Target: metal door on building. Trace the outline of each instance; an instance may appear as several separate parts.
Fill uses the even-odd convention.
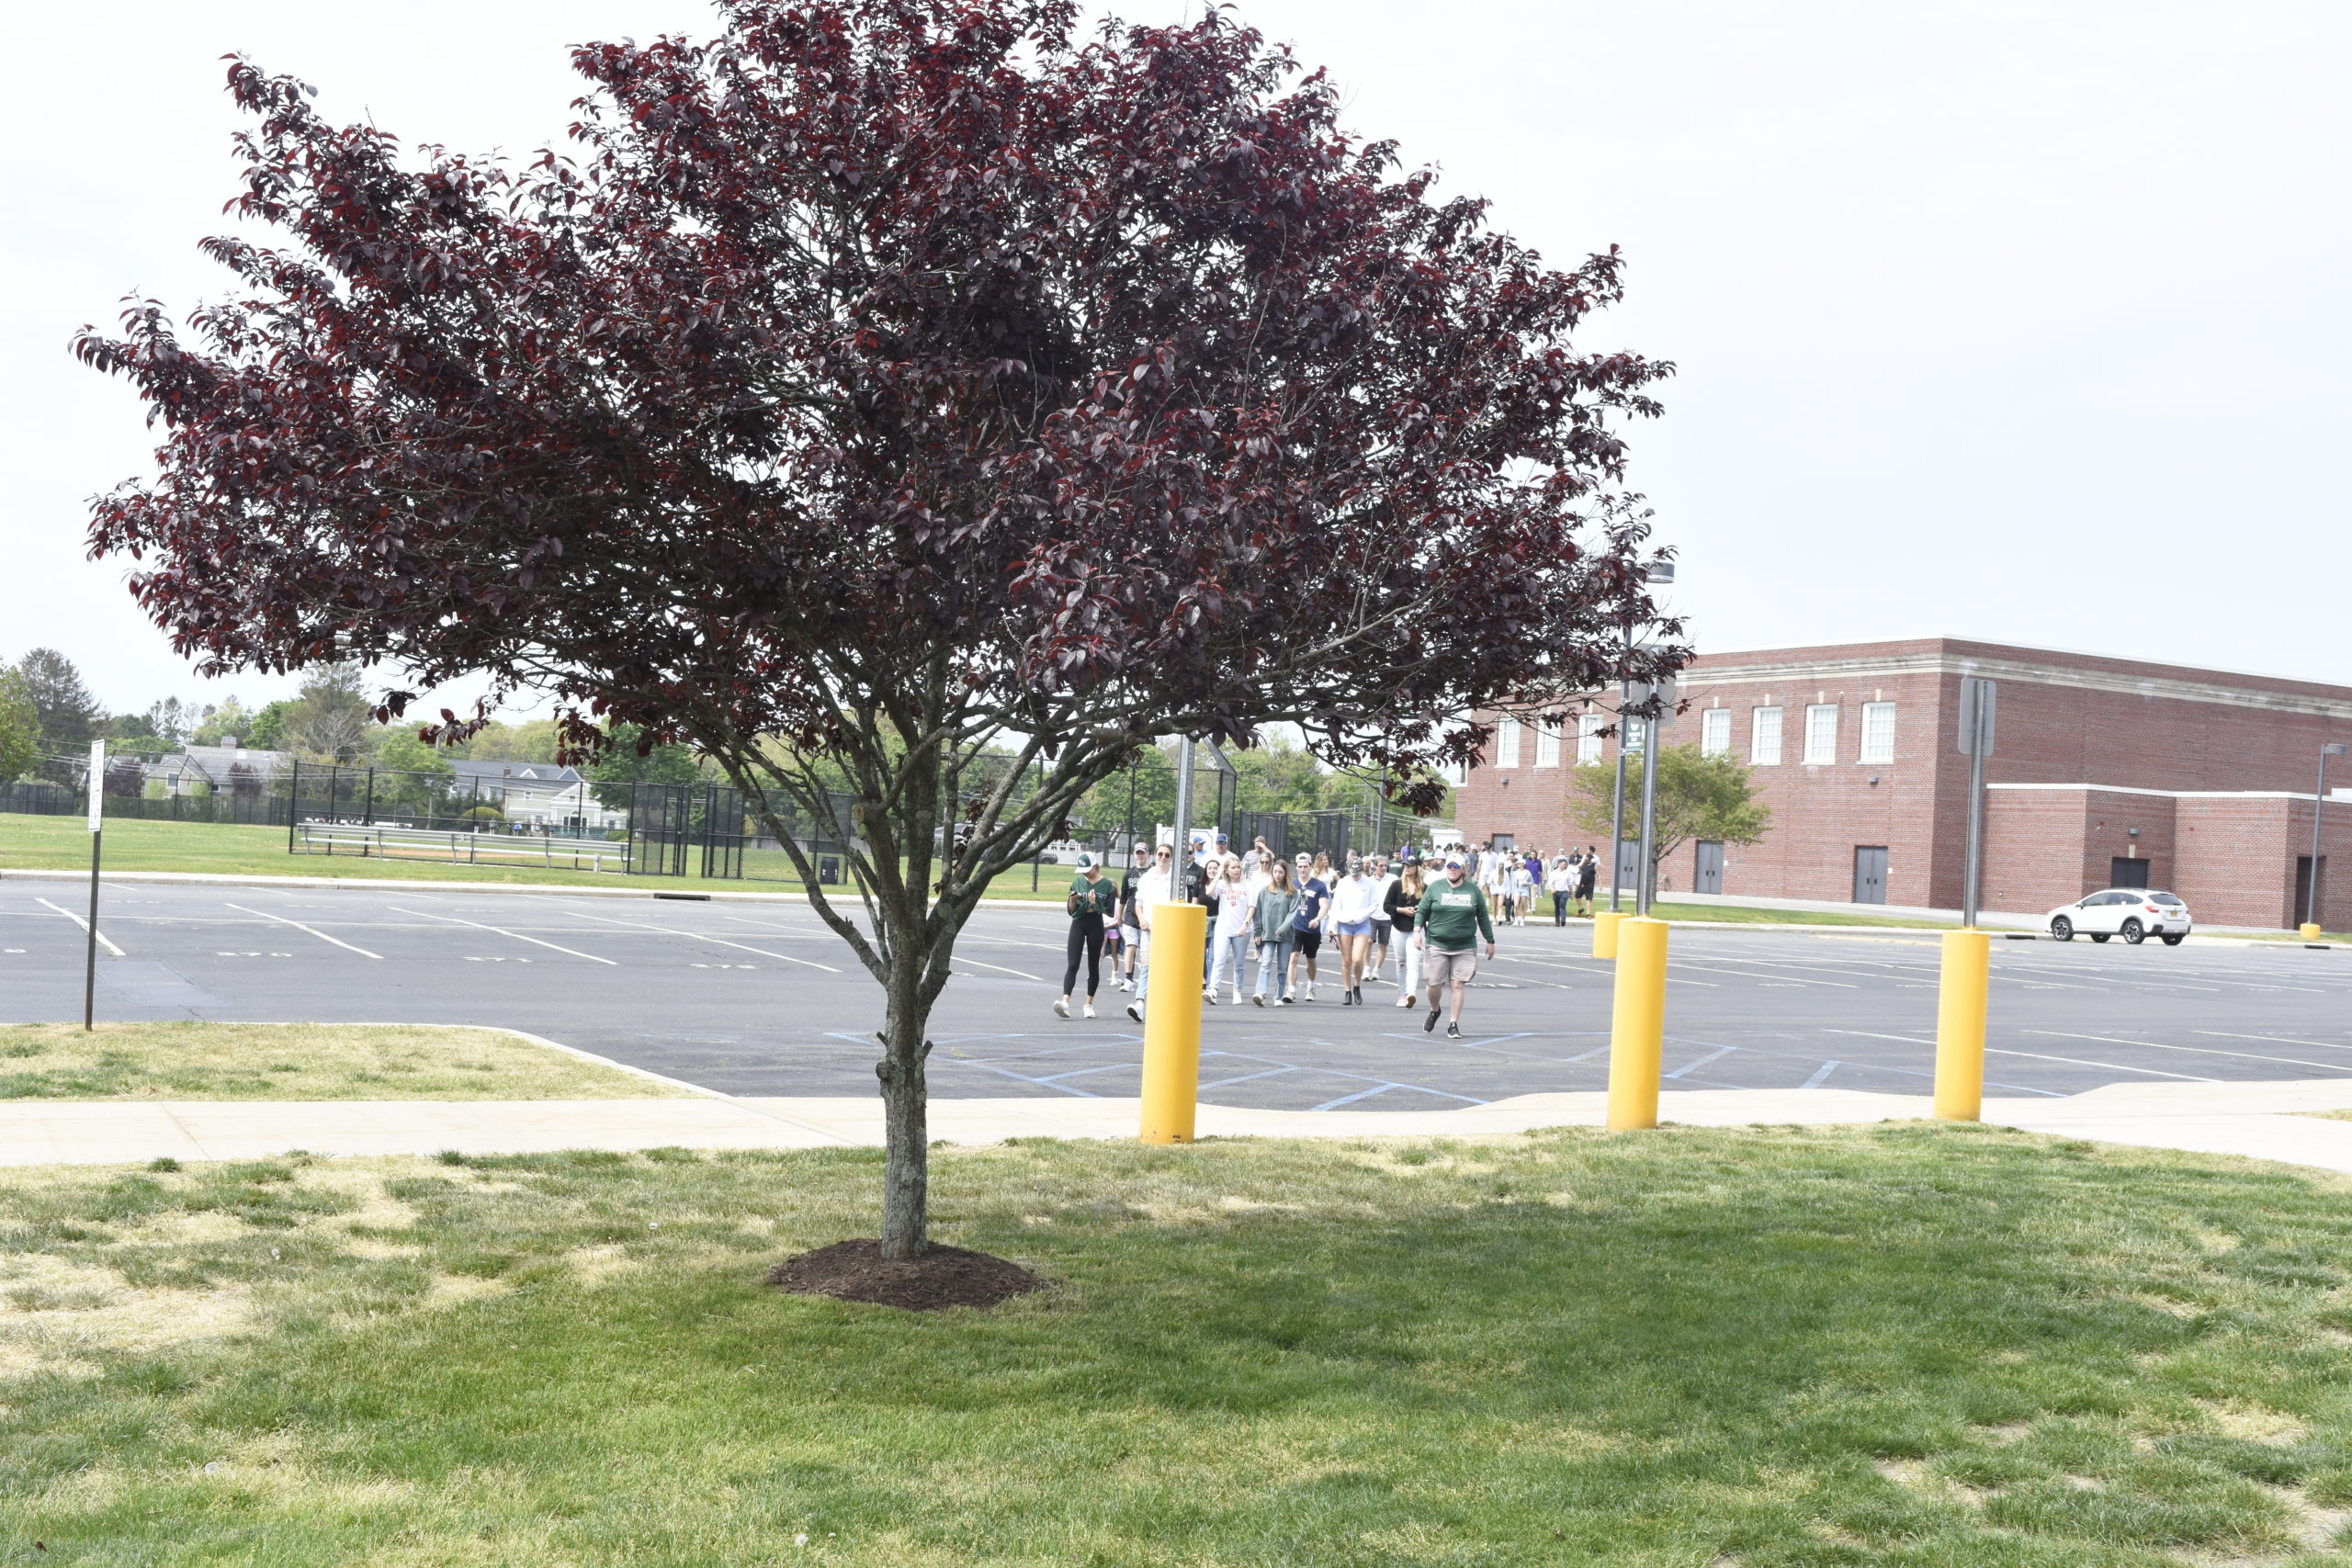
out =
[[[1886,901],[1886,884],[1888,852],[1885,846],[1857,846],[1854,852],[1853,902],[1883,905]]]
[[[1719,894],[1723,891],[1724,845],[1721,841],[1699,840],[1696,845],[1696,867],[1693,891],[1703,894]]]
[[[2143,859],[2111,856],[2109,887],[2144,889],[2151,886],[2151,862]]]

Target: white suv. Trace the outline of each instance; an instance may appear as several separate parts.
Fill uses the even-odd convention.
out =
[[[2171,893],[2143,888],[2121,888],[2092,893],[2078,902],[2050,912],[2047,923],[2049,933],[2058,941],[2069,941],[2078,932],[2101,944],[2119,933],[2129,944],[2141,944],[2149,935],[2159,936],[2166,946],[2177,946],[2192,929],[2190,913],[2185,903]]]

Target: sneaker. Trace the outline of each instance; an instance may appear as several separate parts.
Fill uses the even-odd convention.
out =
[[[1139,1023],[1143,1021],[1144,1016],[1143,1006],[1141,1002],[1129,1002],[1125,1010],[1127,1016],[1132,1020]]]
[[[1459,1025],[1454,1023],[1449,1023],[1446,1037],[1450,1040],[1460,1041],[1464,1036]]]
[[[1094,1007],[1090,1003],[1083,1006],[1082,1017],[1087,1020],[1091,1020],[1095,1018],[1096,1014]]]
[[[1218,1005],[1218,998],[1214,990],[1205,990],[1203,994],[1204,999],[1206,1005],[1213,1006]]]
[[[1265,1005],[1265,998],[1262,992],[1252,994],[1251,1000],[1254,1005],[1262,1009]]]
[[[1295,998],[1289,995],[1285,995],[1278,998],[1276,1006],[1290,1006],[1295,1004]]]
[[[1400,998],[1394,1005],[1399,1009],[1410,1009],[1414,1004],[1414,998],[1409,996],[1400,997]]]
[[[1116,987],[1120,992],[1125,993],[1131,991],[1132,987],[1130,982],[1122,978],[1117,984]]]
[[[1352,999],[1355,1005],[1361,1006],[1364,1004],[1361,985],[1352,988]]]
[[[1354,998],[1352,988],[1342,989],[1341,998],[1341,1006],[1354,1005]]]
[[[1057,1015],[1067,1020],[1070,1015],[1069,1003],[1067,998],[1058,998],[1053,1005],[1053,1010]]]
[[[1306,988],[1303,1000],[1312,1004],[1316,999],[1316,986],[1310,983]]]
[[[1432,1008],[1428,1012],[1425,1018],[1423,1028],[1425,1032],[1432,1032],[1441,1015],[1439,1009]]]

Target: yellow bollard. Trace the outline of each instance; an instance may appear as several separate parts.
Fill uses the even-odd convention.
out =
[[[1199,981],[1205,952],[1206,908],[1193,903],[1170,903],[1153,906],[1150,958],[1153,977],[1147,1001],[1139,1138],[1148,1145],[1192,1143],[1194,1138],[1203,1001]]]
[[[1617,967],[1615,976],[1606,1124],[1613,1131],[1657,1127],[1661,1068],[1668,925],[1661,919],[1627,916],[1615,925]]]
[[[2306,942],[2317,942],[2322,940],[2324,933],[2320,924],[2306,922],[2298,927],[2301,939]]]
[[[1615,959],[1619,954],[1619,923],[1629,918],[1620,911],[1600,910],[1593,917],[1592,940],[1592,956],[1598,959]]]
[[[1937,1119],[1971,1122],[1980,1120],[1988,1003],[1990,936],[1982,931],[1965,929],[1944,933],[1942,943],[1934,1086],[1934,1114]]]

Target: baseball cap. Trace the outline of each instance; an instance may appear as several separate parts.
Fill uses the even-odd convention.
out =
[[[1443,863],[1446,868],[1457,868],[1464,867],[1465,863],[1463,858],[1457,854],[1450,854],[1445,857]]]
[[[1080,869],[1093,868],[1097,863],[1095,856],[1090,852],[1082,852],[1078,856],[1075,863]]]

